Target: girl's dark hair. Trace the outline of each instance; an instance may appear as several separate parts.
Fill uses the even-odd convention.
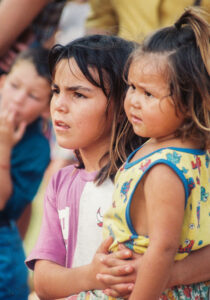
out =
[[[64,46],[57,44],[51,50],[49,57],[50,72],[53,78],[56,66],[62,59],[67,59],[74,58],[81,71],[87,79],[89,81],[94,85],[102,89],[103,92],[107,98],[107,112],[111,102],[113,103],[114,113],[112,128],[111,140],[109,152],[104,154],[100,161],[100,163],[109,155],[108,163],[103,167],[101,169],[96,178],[97,184],[101,184],[107,177],[113,178],[117,170],[125,160],[127,156],[136,146],[140,144],[140,140],[133,132],[130,125],[126,130],[130,132],[128,140],[123,133],[127,120],[123,107],[124,100],[127,89],[127,86],[123,79],[123,71],[126,61],[134,47],[134,43],[125,40],[116,36],[96,35],[90,35],[75,40]],[[78,168],[85,168],[78,150],[75,150],[79,163]],[[96,80],[90,71],[90,67],[98,74],[99,80]]]
[[[169,80],[170,91],[176,109],[184,113],[186,117],[181,127],[178,130],[176,135],[184,139],[187,138],[194,139],[201,148],[205,149],[209,147],[210,141],[210,82],[209,78],[210,70],[210,27],[208,23],[204,18],[205,12],[198,8],[193,7],[185,10],[185,11],[173,26],[163,28],[157,31],[146,39],[140,48],[131,55],[130,62],[141,55],[149,53],[159,54],[166,58],[167,66],[167,73]]]
[[[23,51],[18,55],[17,56],[12,65],[10,70],[20,61],[30,61],[34,66],[39,76],[43,77],[49,81],[50,84],[51,82],[51,76],[49,70],[48,60],[49,54],[49,50],[42,47],[38,47],[36,48],[29,48]]]

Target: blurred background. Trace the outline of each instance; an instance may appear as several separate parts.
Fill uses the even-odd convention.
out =
[[[45,190],[49,179],[52,175],[58,168],[63,166],[62,163],[64,159],[66,159],[66,163],[73,162],[72,155],[68,150],[59,148],[59,147],[56,143],[56,147],[51,147],[52,156],[57,158],[58,164],[55,164],[47,169],[44,178],[32,204],[32,213],[28,229],[25,236],[24,241],[24,247],[26,254],[26,258],[33,248],[38,237],[42,219],[43,209],[43,203]],[[55,36],[55,43],[65,44],[76,38],[83,36],[85,32],[85,21],[88,15],[90,9],[89,4],[85,2],[81,3],[72,2],[68,2],[65,6],[63,11],[61,17],[59,25],[58,30]],[[34,300],[38,299],[38,298],[33,291],[33,274],[30,270],[29,277],[29,282],[32,293],[29,297],[30,300]]]
[[[53,1],[43,0],[46,6],[57,3],[60,7],[61,17],[59,12],[54,7],[54,13],[57,13],[56,22],[52,22],[53,28],[57,28],[56,33],[52,36],[52,40],[43,45],[50,48],[54,43],[65,44],[73,40],[86,34],[98,33],[113,34],[132,40],[141,41],[145,35],[160,27],[173,24],[176,18],[183,12],[184,8],[193,5],[204,7],[209,14],[210,10],[210,0],[150,0],[145,3],[145,1],[137,0],[77,0],[73,1],[69,0],[59,0]],[[31,206],[26,208],[19,223],[19,228],[25,227],[26,231],[23,242],[26,256],[30,253],[34,246],[39,234],[43,211],[43,203],[45,190],[50,178],[54,172],[68,164],[74,163],[76,160],[73,151],[62,149],[56,144],[55,138],[49,119],[49,139],[51,146],[51,162],[45,173]],[[45,24],[54,16],[46,10],[45,14],[41,11],[38,15],[42,14],[43,27],[39,26],[39,19],[33,17],[31,24],[18,35],[14,39],[14,43],[9,46],[3,54],[2,35],[9,35],[6,31],[9,24],[3,24],[13,19],[7,15],[8,9],[6,5],[20,0],[0,0],[0,71],[8,73],[7,64],[11,64],[17,49],[17,42],[22,41],[21,38],[25,37],[25,48],[30,45],[31,41],[26,33],[30,35],[34,25],[38,27],[36,33],[40,30],[46,33],[50,30]],[[34,300],[38,299],[33,290],[32,271],[29,275],[29,280],[31,292],[29,299]],[[43,41],[36,36],[35,42],[39,44]],[[25,225],[27,217],[29,220],[29,226]],[[41,8],[45,11],[45,5]],[[56,23],[59,19],[58,28]],[[5,20],[2,19],[5,14]],[[31,37],[34,38],[34,32]],[[29,3],[31,1],[24,1]],[[22,19],[24,24],[23,16]]]

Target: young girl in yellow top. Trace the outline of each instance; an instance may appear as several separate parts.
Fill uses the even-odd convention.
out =
[[[142,46],[131,56],[128,77],[129,88],[125,101],[125,111],[137,135],[151,138],[148,142],[131,154],[127,161],[117,174],[112,207],[105,217],[104,230],[105,236],[112,235],[114,240],[110,250],[116,250],[119,243],[123,243],[138,253],[145,253],[142,262],[130,300],[177,299],[207,299],[209,287],[205,283],[200,283],[189,286],[180,286],[166,290],[169,272],[175,260],[184,259],[190,252],[210,244],[209,154],[207,150],[210,144],[210,85],[209,76],[210,70],[209,57],[210,51],[209,42],[210,36],[209,25],[195,9],[188,9],[173,26],[164,28],[156,32],[144,42]]]
[[[175,260],[180,260],[186,257],[191,252],[210,244],[210,221],[209,156],[208,151],[210,143],[210,82],[209,77],[210,69],[209,58],[210,50],[209,43],[210,35],[209,26],[199,12],[193,9],[188,9],[173,26],[161,29],[148,38],[139,49],[134,52],[130,59],[128,78],[129,89],[124,104],[126,113],[135,133],[140,136],[150,138],[145,144],[131,154],[116,176],[112,207],[104,217],[104,237],[111,235],[115,239],[109,250],[114,251],[118,250],[118,245],[122,243],[137,253],[144,253],[130,300],[181,299],[208,299],[209,287],[205,282],[166,289],[170,271]]]

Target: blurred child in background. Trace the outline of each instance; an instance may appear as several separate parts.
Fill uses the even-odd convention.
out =
[[[16,225],[16,222],[20,217],[26,207],[33,199],[41,181],[42,177],[50,159],[50,154],[49,143],[43,133],[43,118],[49,118],[49,106],[51,95],[50,77],[48,67],[48,50],[41,48],[29,49],[21,53],[16,59],[7,75],[2,75],[0,79],[0,180],[1,184],[0,193],[0,284],[0,299],[18,299],[25,300],[28,296],[27,271],[24,262],[24,253],[22,245],[22,241]]]

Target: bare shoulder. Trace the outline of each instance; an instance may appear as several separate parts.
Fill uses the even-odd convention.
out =
[[[148,171],[147,178],[151,179],[149,180],[163,181],[172,179],[173,180],[177,178],[179,178],[175,172],[171,167],[167,165],[169,164],[159,163],[155,165]]]
[[[162,199],[165,195],[172,197],[171,199],[175,196],[179,195],[180,198],[184,197],[184,185],[180,178],[175,172],[172,168],[165,164],[157,164],[151,168],[145,177],[144,182],[144,187],[145,193],[151,195],[151,194],[156,195],[155,198],[159,197],[159,195]]]

